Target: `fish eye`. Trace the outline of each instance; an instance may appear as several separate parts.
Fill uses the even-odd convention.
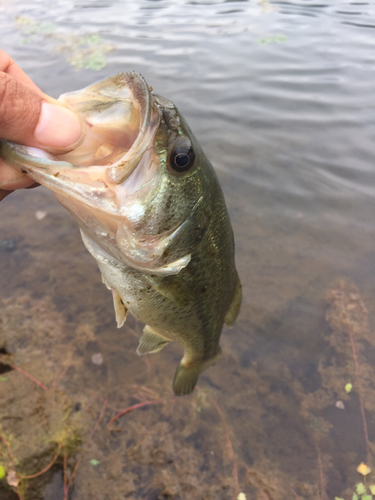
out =
[[[184,147],[179,147],[174,150],[170,156],[170,164],[173,169],[178,172],[184,172],[188,170],[193,166],[195,159],[195,153],[192,147],[188,148]]]

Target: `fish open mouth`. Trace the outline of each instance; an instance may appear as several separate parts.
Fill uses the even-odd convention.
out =
[[[90,183],[92,187],[98,183],[120,184],[133,172],[151,141],[159,121],[159,114],[152,106],[153,99],[146,81],[140,74],[129,70],[93,84],[79,91],[64,94],[58,99],[79,115],[86,126],[87,130],[84,142],[71,152],[60,155],[53,155],[39,149],[24,146],[7,141],[2,141],[0,153],[2,157],[8,162],[24,172],[38,182],[56,191],[60,190],[51,181],[51,177],[82,183]]]
[[[130,150],[136,150],[142,141],[143,136],[147,129],[150,119],[150,99],[148,87],[142,76],[132,72],[118,74],[114,77],[102,81],[80,91],[64,94],[58,99],[82,117],[87,125],[87,133],[84,141],[79,147],[65,155],[60,155],[57,159],[81,166],[90,166],[94,165],[103,166],[113,165],[123,160]]]

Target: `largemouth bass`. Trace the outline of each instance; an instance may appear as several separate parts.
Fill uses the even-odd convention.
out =
[[[213,168],[185,121],[172,102],[154,93],[140,74],[128,71],[98,82],[79,91],[63,94],[59,100],[80,115],[88,127],[84,143],[66,155],[54,156],[44,151],[1,140],[0,157],[51,190],[77,221],[85,245],[98,264],[104,283],[112,292],[118,328],[123,325],[128,311],[146,325],[137,350],[140,355],[157,352],[171,341],[181,342],[185,352],[174,377],[173,388],[176,396],[192,393],[201,372],[215,363],[222,355],[219,343],[223,322],[232,327],[239,312],[241,301],[241,286],[235,266],[233,233],[221,189]]]

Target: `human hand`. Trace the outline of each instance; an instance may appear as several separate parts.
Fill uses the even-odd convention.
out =
[[[0,49],[0,138],[6,139],[25,145],[40,148],[52,153],[64,153],[73,149],[83,141],[83,133],[80,119],[70,110],[51,97],[43,93],[6,53]],[[36,184],[31,178],[15,169],[0,159],[0,201],[16,189],[31,187]]]

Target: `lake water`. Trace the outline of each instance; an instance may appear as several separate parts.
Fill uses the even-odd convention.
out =
[[[61,446],[59,458],[47,472],[20,484],[19,494],[0,480],[0,499],[81,500],[235,499],[241,491],[250,500],[320,499],[351,498],[364,477],[356,470],[361,461],[371,467],[375,444],[375,166],[375,4],[362,1],[226,1],[146,0],[132,1],[80,0],[36,1],[0,0],[0,44],[44,91],[54,97],[129,68],[142,73],[154,90],[174,102],[184,115],[216,169],[224,191],[236,238],[236,260],[244,295],[241,313],[234,329],[224,329],[221,342],[224,353],[222,360],[199,378],[199,389],[190,397],[174,399],[170,385],[181,352],[177,344],[144,359],[134,354],[142,325],[131,318],[121,331],[116,329],[111,296],[102,284],[95,262],[83,247],[76,224],[45,188],[15,192],[0,204],[0,352],[7,357],[0,366],[0,432],[15,455],[17,472],[28,476],[45,469]],[[153,401],[108,425],[109,420],[122,408]],[[9,368],[14,363],[49,387],[47,392],[19,371]],[[8,472],[14,469],[2,440],[0,462]],[[67,492],[67,482],[80,456],[72,487]],[[365,490],[375,481],[375,471],[367,476]]]

